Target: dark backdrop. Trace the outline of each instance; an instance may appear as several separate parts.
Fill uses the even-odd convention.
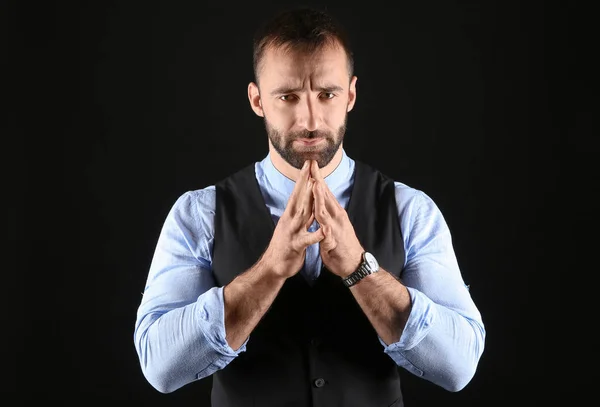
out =
[[[177,197],[187,190],[202,188],[267,155],[267,142],[262,122],[250,109],[245,91],[251,79],[251,37],[260,20],[278,10],[268,3],[237,5],[228,3],[83,1],[71,4],[63,2],[13,2],[2,15],[9,75],[5,76],[7,108],[3,169],[9,243],[3,275],[3,390],[29,400],[91,402],[129,401],[142,405],[181,405],[208,406],[210,378],[164,396],[143,379],[133,344],[134,321],[155,244],[165,216]],[[371,163],[393,178],[426,192],[438,203],[451,229],[459,262],[487,328],[486,348],[475,378],[461,393],[447,393],[424,382],[406,377],[406,396],[413,406],[443,405],[454,400],[485,407],[495,401],[557,399],[568,393],[558,384],[575,372],[558,371],[556,364],[566,350],[557,344],[565,324],[556,315],[567,301],[557,299],[572,225],[561,216],[559,199],[573,197],[573,178],[564,178],[574,166],[573,155],[590,148],[581,141],[592,115],[579,96],[586,93],[582,71],[592,54],[577,48],[592,30],[583,22],[588,12],[556,3],[445,1],[397,2],[388,7],[371,2],[328,6],[347,25],[355,48],[358,100],[350,116],[345,148],[352,158]]]

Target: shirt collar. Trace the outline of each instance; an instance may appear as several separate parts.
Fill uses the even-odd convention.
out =
[[[262,171],[271,188],[285,194],[291,194],[295,186],[295,182],[284,175],[273,165],[270,154],[268,154],[261,162]],[[342,159],[338,165],[331,174],[324,178],[326,183],[331,191],[335,193],[340,187],[345,186],[351,174],[351,161],[342,147]]]

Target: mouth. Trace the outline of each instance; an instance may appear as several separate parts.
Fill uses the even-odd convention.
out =
[[[302,145],[310,146],[315,145],[319,143],[325,139],[323,138],[309,138],[311,139],[305,138],[300,138],[293,141],[296,141]]]

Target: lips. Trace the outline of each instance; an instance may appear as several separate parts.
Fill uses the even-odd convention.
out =
[[[324,138],[309,138],[311,139],[304,138],[300,138],[295,140],[304,145],[313,145],[319,143]]]

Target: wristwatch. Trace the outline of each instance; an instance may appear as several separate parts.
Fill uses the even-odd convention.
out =
[[[379,265],[377,261],[373,255],[369,252],[365,251],[362,255],[362,261],[357,270],[348,276],[343,278],[343,282],[346,287],[351,287],[365,277],[369,275],[379,271]]]

